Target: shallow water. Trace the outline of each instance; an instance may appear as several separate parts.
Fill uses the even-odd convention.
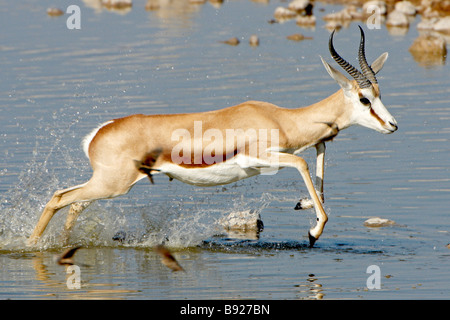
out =
[[[0,35],[0,195],[0,299],[27,299],[318,299],[448,299],[450,295],[449,248],[450,178],[448,162],[450,151],[450,78],[448,64],[424,66],[415,61],[407,50],[417,36],[416,20],[405,35],[392,35],[385,29],[366,31],[368,60],[372,60],[385,51],[389,51],[389,58],[379,77],[384,103],[396,118],[400,129],[388,137],[358,126],[347,129],[327,146],[325,182],[326,210],[330,216],[325,231],[313,249],[308,248],[307,231],[316,218],[313,211],[293,211],[295,203],[308,192],[296,171],[286,169],[273,176],[261,176],[218,188],[197,188],[156,175],[154,187],[142,179],[127,195],[115,199],[99,201],[88,208],[80,218],[69,240],[69,246],[82,245],[74,260],[80,268],[81,289],[68,289],[66,269],[54,263],[54,256],[64,250],[59,239],[67,210],[62,210],[53,218],[37,250],[27,249],[24,244],[47,201],[55,190],[85,182],[90,176],[90,168],[80,146],[81,139],[101,122],[134,113],[172,113],[210,110],[233,105],[249,99],[268,101],[287,108],[309,105],[335,92],[339,88],[325,71],[318,56],[329,57],[327,45],[329,33],[320,17],[341,7],[317,3],[315,12],[319,20],[315,29],[302,29],[292,21],[281,24],[269,24],[278,1],[263,4],[243,0],[227,1],[219,8],[209,4],[194,6],[182,1],[156,11],[144,11],[145,1],[134,1],[131,11],[117,13],[94,7],[87,1],[81,3],[81,30],[67,30],[66,25],[67,14],[61,17],[48,17],[45,9],[55,4],[49,1],[0,2],[0,20],[4,31]],[[217,222],[231,211],[258,210],[266,226],[257,239],[234,239],[225,234]],[[355,22],[335,36],[335,45],[339,53],[351,61],[356,55],[359,33]],[[172,272],[161,263],[152,246],[165,240],[186,272]],[[381,289],[367,290],[367,267],[377,265],[381,272]],[[396,225],[382,228],[367,228],[362,223],[371,216],[395,220]],[[288,41],[285,36],[300,32],[314,38],[300,42]],[[242,40],[239,46],[229,46],[219,42],[235,36]],[[257,33],[261,42],[258,47],[248,46],[248,38]],[[120,231],[127,233],[126,241],[120,243],[111,239]],[[314,171],[314,151],[304,153]],[[60,8],[65,9],[71,1],[58,1]]]

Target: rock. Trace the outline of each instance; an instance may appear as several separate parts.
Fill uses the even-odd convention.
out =
[[[402,12],[395,10],[388,14],[386,22],[386,26],[390,27],[405,28],[409,27],[409,21],[407,16]]]
[[[293,0],[293,1],[289,3],[288,8],[290,10],[299,13],[297,14],[305,13],[308,15],[310,15],[312,11],[313,5],[310,0]]]
[[[436,36],[428,35],[417,37],[409,49],[410,52],[426,53],[430,53],[440,55],[446,55],[447,51],[445,41],[441,38]]]
[[[386,15],[387,13],[387,6],[385,1],[368,1],[364,3],[362,7],[362,11],[367,15],[369,15],[373,13],[372,11],[374,7],[377,7],[379,10],[378,14],[382,15]]]
[[[438,20],[433,26],[433,30],[438,32],[449,33],[450,33],[450,16],[448,16]]]
[[[400,1],[395,4],[395,10],[403,13],[408,16],[414,16],[417,12],[416,7],[409,1]]]
[[[324,16],[323,19],[326,21],[349,21],[354,20],[363,19],[365,16],[364,12],[360,10],[354,5],[350,5],[340,10],[341,11],[331,13]]]
[[[352,20],[353,18],[350,10],[348,6],[340,11],[331,13],[324,16],[323,19],[323,20],[328,21],[339,21]]]
[[[430,18],[426,18],[422,17],[422,19],[417,25],[417,29],[420,30],[432,30],[434,26],[439,20],[440,19],[436,17]]]
[[[450,15],[450,0],[422,0],[420,4],[417,8],[419,12],[419,13],[425,17],[441,17]]]
[[[395,222],[391,220],[377,217],[372,218],[368,219],[364,222],[364,226],[369,227],[383,227],[395,225]]]
[[[336,30],[340,30],[343,26],[343,23],[340,21],[331,20],[326,23],[325,28],[330,31]]]
[[[283,7],[277,7],[275,10],[274,15],[275,19],[279,20],[283,20],[292,19],[296,17],[297,16],[297,12],[291,10]]]
[[[419,22],[417,26],[418,30],[423,30],[434,31],[442,33],[450,33],[450,16],[445,17],[441,18],[439,17],[435,17],[431,16],[433,17],[423,17],[421,21],[422,22]]]
[[[252,210],[247,210],[241,211],[232,212],[225,218],[219,219],[219,224],[223,226],[226,230],[237,230],[248,231],[250,230],[259,231],[263,230],[263,223],[260,214]]]
[[[305,40],[310,39],[312,39],[312,37],[306,37],[302,34],[293,34],[286,37],[286,38],[290,40],[297,41]]]
[[[48,8],[47,10],[47,14],[50,16],[54,17],[63,15],[64,13],[61,9],[57,8]]]
[[[316,23],[316,17],[312,15],[304,15],[306,16],[301,16],[297,17],[296,22],[297,25],[302,26],[306,26],[306,27],[310,26],[314,26]]]
[[[257,35],[251,35],[249,39],[249,42],[250,46],[259,46],[259,39]]]
[[[417,37],[411,46],[410,46],[409,50],[415,61],[422,65],[426,66],[437,65],[442,65],[445,63],[445,59],[447,52],[445,40],[441,37],[432,35],[424,35]]]
[[[224,43],[229,45],[236,46],[240,43],[239,39],[236,37],[234,37],[224,41],[219,41],[222,43]]]
[[[130,8],[132,5],[132,0],[101,0],[101,3],[104,7],[112,9],[121,9]]]

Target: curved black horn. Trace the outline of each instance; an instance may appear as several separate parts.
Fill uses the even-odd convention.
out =
[[[356,80],[360,88],[367,88],[371,86],[371,82],[357,69],[341,57],[335,50],[333,44],[333,38],[335,31],[335,29],[331,34],[329,41],[329,50],[334,60],[347,72]]]
[[[358,56],[359,63],[363,74],[371,83],[376,84],[377,82],[376,77],[374,72],[370,66],[367,62],[365,55],[365,36],[362,28],[359,26],[361,33],[361,38]]]

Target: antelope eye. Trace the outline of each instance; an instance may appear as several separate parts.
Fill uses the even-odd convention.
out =
[[[367,105],[366,106],[371,104],[369,100],[370,99],[368,99],[364,97],[360,99],[360,101],[363,105]]]

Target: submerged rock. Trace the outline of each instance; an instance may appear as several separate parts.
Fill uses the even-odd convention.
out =
[[[364,3],[362,7],[362,11],[367,14],[372,14],[371,9],[375,8],[375,7],[380,11],[376,12],[379,13],[381,15],[386,15],[387,13],[387,5],[385,1],[380,1],[374,0],[376,1],[368,1]]]
[[[444,65],[447,52],[445,40],[441,37],[432,35],[424,35],[417,37],[411,46],[410,46],[409,50],[415,61],[423,65]]]
[[[439,33],[449,34],[450,32],[450,16],[446,17],[442,17],[444,18],[436,17],[423,17],[421,21],[418,23],[417,28],[419,30],[432,31],[441,32]]]
[[[297,12],[294,11],[284,7],[277,7],[274,12],[274,18],[279,21],[281,20],[281,21],[295,18],[297,16]]]
[[[446,33],[450,33],[450,16],[448,16],[440,19],[434,24],[433,29],[435,31]]]
[[[310,14],[312,9],[313,5],[310,0],[293,0],[293,1],[289,3],[288,8],[289,9],[298,13],[302,13],[307,12],[305,13]]]
[[[394,10],[388,14],[386,22],[386,26],[390,27],[407,28],[409,27],[409,22],[408,18],[406,14],[400,11],[396,10]]]
[[[313,39],[312,37],[307,37],[302,34],[294,34],[287,36],[287,39],[294,41],[300,41],[304,40]]]
[[[349,5],[339,11],[328,14],[323,17],[323,20],[328,21],[345,21],[362,20],[367,18],[373,14],[372,12],[372,8],[370,7],[366,9],[358,7],[359,6],[353,5]]]
[[[305,27],[315,26],[316,22],[316,17],[313,15],[305,15],[303,16],[298,16],[296,20],[296,25]]]
[[[251,35],[249,39],[249,44],[252,46],[259,46],[259,37],[256,35]]]
[[[246,210],[244,211],[240,211],[232,212],[226,217],[219,220],[219,224],[223,226],[226,230],[245,230],[243,231],[252,230],[261,231],[264,227],[260,214],[252,210]]]
[[[104,7],[114,9],[119,9],[130,8],[132,5],[132,0],[101,0],[101,3]]]
[[[420,54],[430,54],[443,56],[447,54],[446,44],[443,38],[437,36],[430,35],[426,35],[417,37],[411,46],[408,51]]]
[[[240,43],[239,39],[236,37],[234,37],[224,41],[219,41],[222,43],[224,43],[229,45],[236,46]]]
[[[241,211],[231,212],[228,216],[221,219],[218,222],[225,230],[229,238],[236,239],[245,239],[258,240],[260,233],[264,228],[264,226],[259,213],[253,210],[247,210]]]
[[[417,12],[416,7],[409,1],[400,1],[395,4],[395,10],[403,13],[408,16],[414,16]]]
[[[391,226],[396,224],[394,221],[387,219],[376,217],[368,219],[364,222],[364,226],[369,227],[382,227]]]
[[[54,17],[63,15],[64,13],[61,9],[57,8],[48,8],[47,10],[47,14],[50,16]]]

